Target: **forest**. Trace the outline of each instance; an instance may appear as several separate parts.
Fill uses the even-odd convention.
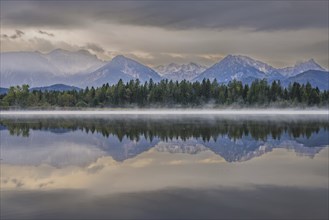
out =
[[[255,80],[250,85],[234,80],[226,84],[221,84],[214,80],[205,79],[201,82],[191,82],[184,80],[180,82],[176,82],[165,80],[155,83],[152,79],[142,84],[138,79],[125,83],[120,79],[117,84],[111,85],[105,84],[101,87],[96,88],[92,87],[79,90],[65,91],[31,91],[29,85],[10,87],[7,93],[0,95],[0,103],[1,109],[49,109],[61,107],[62,108],[110,108],[139,107],[144,108],[169,107],[183,107],[194,108],[207,107],[211,108],[232,107],[309,107],[313,106],[320,107],[326,107],[329,102],[329,90],[321,91],[316,87],[315,89],[310,83],[305,84],[293,83],[286,87],[283,86],[280,81],[274,81],[270,84],[265,80]]]

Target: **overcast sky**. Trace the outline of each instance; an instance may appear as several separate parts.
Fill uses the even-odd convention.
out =
[[[295,64],[295,62],[313,58],[324,67],[328,69],[328,18],[328,0],[320,1],[315,0],[305,1],[263,1],[256,1],[33,1],[1,1],[1,51],[35,51],[48,52],[56,48],[71,50],[87,49],[102,59],[107,60],[118,54],[122,54],[151,66],[173,62],[180,63],[195,62],[207,65],[217,62],[228,54],[243,54],[269,63],[276,67],[281,67]]]

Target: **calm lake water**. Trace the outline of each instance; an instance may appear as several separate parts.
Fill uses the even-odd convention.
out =
[[[64,116],[36,116],[30,117],[5,115],[1,117],[0,124],[1,146],[1,219],[100,219],[104,218],[127,219],[222,219],[328,219],[328,184],[329,128],[328,115],[269,116],[237,115],[233,116],[221,115],[185,115],[174,116],[138,115]]]

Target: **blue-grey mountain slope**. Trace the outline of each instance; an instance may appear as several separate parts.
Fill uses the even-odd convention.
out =
[[[82,84],[82,86],[95,86],[97,87],[107,83],[112,84],[117,83],[121,78],[125,82],[138,79],[142,82],[150,81],[148,80],[152,79],[155,83],[161,80],[160,75],[152,69],[134,60],[125,57],[121,55],[115,57],[109,62],[102,67],[88,75],[85,80]]]

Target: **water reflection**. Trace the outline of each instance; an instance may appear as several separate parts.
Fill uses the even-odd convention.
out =
[[[188,117],[178,118],[174,117],[164,118],[142,118],[138,117],[118,118],[78,118],[25,118],[15,119],[5,118],[1,120],[2,149],[6,155],[3,159],[5,163],[33,164],[45,157],[46,153],[53,156],[47,159],[50,164],[57,167],[62,166],[58,161],[69,163],[79,162],[71,159],[74,154],[82,164],[87,164],[101,156],[107,155],[120,162],[136,156],[154,147],[158,151],[162,152],[195,154],[201,151],[210,150],[224,158],[227,162],[246,161],[271,151],[275,148],[286,148],[294,151],[299,155],[312,157],[328,144],[328,134],[329,122],[323,116],[309,119],[301,118],[248,118],[250,119],[211,117]],[[17,158],[17,155],[28,155],[32,153],[31,157],[25,158]],[[60,160],[59,157],[68,157]],[[36,159],[38,154],[41,159]],[[55,145],[57,147],[49,147]]]
[[[181,218],[185,219],[230,218],[307,218],[311,219],[328,217],[328,162],[329,146],[328,133],[329,123],[326,116],[302,117],[222,117],[207,116],[203,117],[130,117],[84,118],[73,117],[19,118],[2,117],[0,121],[1,151],[1,218],[28,218],[32,219],[55,218],[140,218]]]

